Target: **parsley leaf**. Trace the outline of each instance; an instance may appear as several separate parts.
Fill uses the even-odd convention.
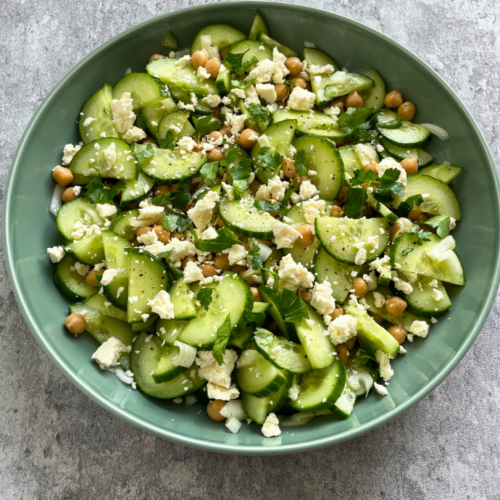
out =
[[[450,230],[450,216],[446,215],[442,215],[440,216],[436,216],[429,219],[425,221],[425,224],[437,229],[437,235],[442,238],[448,237]]]
[[[278,202],[272,203],[271,201],[263,200],[255,200],[254,205],[254,207],[258,209],[258,210],[270,212],[268,211],[276,211],[280,210],[281,205],[280,202]]]
[[[273,346],[274,340],[274,334],[269,331],[265,329],[261,328],[257,328],[254,334],[254,336],[258,338],[259,339],[259,343],[270,348]]]
[[[164,138],[162,138],[158,137],[158,143],[160,148],[173,150],[175,147],[175,137],[172,131],[168,130]]]
[[[212,288],[201,288],[198,292],[196,296],[196,300],[200,302],[203,308],[207,311],[208,311],[209,306],[213,299],[213,293],[214,289]]]
[[[344,208],[345,213],[348,218],[356,218],[362,214],[363,204],[367,201],[368,197],[365,189],[359,188],[352,188],[347,191],[347,200],[346,204]]]
[[[245,159],[250,161],[250,165],[248,165],[248,161],[242,160],[239,167],[234,167],[229,170],[229,172],[234,180],[236,180],[247,179],[253,171],[251,165],[251,160],[249,159]]]
[[[404,257],[405,257],[410,253],[414,251],[414,250],[415,249],[410,247],[405,249],[401,252]]]
[[[149,143],[146,149],[142,151],[135,154],[136,158],[140,161],[141,160],[151,158],[155,156],[155,151],[151,143]]]
[[[241,151],[237,148],[231,150],[226,154],[225,158],[220,161],[220,166],[228,166],[233,163],[234,163],[236,159],[240,152]],[[243,160],[239,162],[241,163]]]
[[[217,175],[219,168],[219,162],[206,162],[202,167],[200,171],[201,176],[204,181],[210,184],[213,183]]]
[[[147,132],[147,123],[145,118],[142,114],[138,114],[137,117],[137,119],[135,125],[139,128],[140,128],[146,132]]]
[[[270,274],[273,278],[273,282],[272,289],[267,285],[266,289],[268,289],[276,293],[278,292],[279,282],[279,277],[278,273],[275,272],[265,268],[262,268],[265,272]],[[266,282],[268,278],[269,277],[266,277]]]
[[[261,268],[264,262],[264,261],[260,256],[260,249],[258,245],[254,245],[249,251],[247,255],[247,257],[251,260],[252,264],[252,269],[257,270]]]
[[[398,196],[404,196],[404,187],[402,183],[398,181],[400,174],[399,170],[395,168],[390,168],[385,171],[380,179],[379,190],[388,190]]]
[[[304,319],[308,319],[309,315],[305,306],[302,298],[285,288],[280,295],[277,291],[277,280],[275,277],[275,282],[272,289],[266,286],[264,290],[271,298],[275,304],[285,322],[300,323]]]
[[[259,150],[256,158],[256,162],[258,167],[267,172],[274,173],[283,163],[284,157],[277,152],[277,151],[273,154],[270,147],[264,147]]]
[[[111,202],[118,193],[126,189],[126,185],[121,182],[114,184],[112,188],[108,189],[104,187],[101,177],[99,175],[95,178],[84,187],[85,191],[84,196],[89,202],[94,204],[99,203],[101,204]]]
[[[195,241],[194,243],[196,248],[202,251],[207,252],[220,252],[228,248],[229,248],[235,244],[239,244],[240,242],[237,236],[230,230],[226,228],[223,228],[218,230],[216,238],[212,239],[200,239],[196,233],[192,228],[191,231],[194,237]]]
[[[261,312],[250,312],[246,314],[246,319],[248,323],[252,323],[261,324],[265,321],[266,316],[265,313]]]
[[[216,118],[211,114],[205,116],[199,117],[193,116],[193,121],[194,125],[199,137],[205,136],[221,128],[221,124],[220,120]]]
[[[250,49],[246,51],[241,53],[234,54],[236,53],[227,53],[224,59],[224,63],[225,65],[229,65],[233,71],[238,68],[242,66],[243,57]]]
[[[231,86],[234,88],[238,88],[244,90],[245,90],[257,80],[255,79],[251,79],[253,80],[247,81],[231,80]]]
[[[228,314],[223,323],[219,327],[217,331],[217,337],[214,343],[213,349],[212,353],[214,358],[219,365],[225,364],[223,358],[226,348],[228,342],[230,337],[232,328],[231,327],[230,314]]]
[[[305,164],[306,160],[306,153],[305,149],[302,148],[296,152],[294,159],[295,160],[296,176],[305,175],[306,175],[307,171]]]
[[[415,234],[417,235],[417,239],[416,243],[419,245],[422,245],[423,241],[430,241],[432,234],[432,233],[427,231],[421,230],[419,226],[417,224],[413,224],[412,228],[411,228],[410,232]]]
[[[251,59],[242,64],[239,68],[235,69],[234,68],[234,73],[239,76],[243,75],[247,70],[249,68],[253,65],[257,64],[259,61],[254,55]]]
[[[370,182],[374,181],[378,178],[374,171],[370,170],[366,171],[362,169],[358,169],[354,171],[353,176],[349,181],[350,185],[355,186],[360,185],[366,182]]]
[[[170,204],[175,207],[184,210],[190,201],[192,197],[190,193],[188,192],[178,190],[176,191],[172,191],[163,195],[155,197],[151,200],[152,204],[157,205],[161,205],[167,208]]]
[[[372,108],[348,108],[347,111],[338,118],[337,123],[350,137],[352,142],[359,142],[373,139],[373,136],[367,132],[373,125],[375,118],[375,114]]]
[[[235,199],[236,200],[240,200],[242,196],[242,193],[249,188],[248,184],[245,178],[240,180],[234,180],[233,183],[233,191]]]
[[[174,231],[183,232],[187,231],[191,225],[191,220],[184,214],[175,211],[169,207],[166,207],[167,212],[162,217],[162,224],[165,229],[172,232]]]
[[[298,186],[293,186],[287,190],[284,197],[282,201],[282,207],[279,213],[279,217],[284,217],[286,214],[288,210],[289,206],[289,201],[291,196],[298,188]]]
[[[257,119],[260,119],[261,123],[259,123],[259,127],[262,123],[264,130],[270,124],[272,117],[272,113],[267,107],[261,106],[251,106],[247,109],[251,116]]]
[[[423,203],[423,199],[421,195],[417,194],[409,197],[405,200],[401,202],[398,206],[396,210],[396,214],[400,217],[408,217],[409,213],[410,213],[414,206],[418,206]]]

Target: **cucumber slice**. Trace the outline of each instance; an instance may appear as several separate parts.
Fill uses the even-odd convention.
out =
[[[403,147],[416,148],[421,147],[427,143],[431,134],[428,130],[421,126],[405,120],[402,120],[403,124],[400,128],[394,129],[378,128],[380,135],[397,146]],[[377,120],[378,123],[383,123],[392,121],[398,118],[397,114],[387,109],[383,109],[378,113]]]
[[[224,66],[224,69],[220,70],[216,79],[216,86],[218,91],[221,96],[224,96],[228,94],[230,90],[230,73],[229,69]]]
[[[213,299],[209,306],[208,311],[203,308],[199,309],[197,318],[192,319],[182,332],[179,340],[190,345],[205,350],[211,350],[217,337],[217,331],[228,315],[230,316],[232,332],[232,336],[236,335],[242,331],[246,325],[246,314],[251,311],[253,301],[249,286],[246,281],[236,274],[232,275],[228,274],[224,278],[214,289]]]
[[[389,226],[387,220],[383,218],[362,219],[355,219],[328,217],[318,217],[315,221],[316,233],[327,253],[337,260],[346,264],[355,265],[355,259],[359,249],[354,247],[355,242],[359,243],[364,242],[364,247],[367,251],[365,263],[369,263],[382,255],[389,243],[389,234],[388,230]],[[369,238],[375,238],[375,242],[369,244]]]
[[[461,286],[465,286],[465,277],[462,265],[458,256],[454,250],[449,250],[445,259],[439,262],[430,259],[427,254],[433,247],[442,241],[437,235],[432,234],[429,241],[423,241],[421,245],[417,244],[418,235],[411,233],[405,233],[396,239],[391,247],[391,266],[405,272],[415,273],[419,275],[425,276],[449,283]]]
[[[127,306],[127,317],[129,323],[134,323],[145,322],[141,315],[145,314],[152,315],[151,307],[148,304],[148,300],[152,300],[161,290],[167,290],[169,286],[169,278],[166,266],[158,259],[147,252],[134,248],[129,248],[124,250],[128,260],[128,270],[129,282],[128,286],[129,296],[129,300]],[[136,301],[131,303],[130,299],[137,297]]]
[[[129,210],[121,213],[114,219],[109,227],[109,231],[113,232],[126,239],[130,242],[136,235],[136,230],[130,226],[130,222],[132,219],[136,219],[139,214],[139,210],[135,209],[133,210]]]
[[[226,24],[213,24],[215,25],[210,25],[203,28],[197,34],[191,47],[191,54],[202,49],[202,45],[201,36],[211,36],[212,45],[218,47],[219,51],[225,48],[245,39],[245,35],[240,31]]]
[[[181,366],[177,366],[173,363],[173,359],[179,354],[179,347],[166,347],[164,350],[159,360],[156,368],[152,375],[152,377],[157,384],[170,381],[186,371],[188,369]]]
[[[112,122],[111,102],[112,98],[112,85],[106,84],[86,100],[81,110],[78,123],[79,131],[81,139],[84,144],[100,139],[103,132],[106,134],[106,137],[120,137]],[[84,123],[91,118],[93,119],[89,125],[85,126]]]
[[[426,175],[432,177],[441,181],[447,184],[452,183],[462,172],[464,170],[463,167],[458,166],[449,164],[434,164],[425,167],[419,171],[419,175]]]
[[[190,323],[186,320],[168,319],[170,320],[159,319],[156,323],[155,329],[156,333],[165,345],[172,347],[175,341],[179,339],[183,329]]]
[[[154,333],[155,331],[155,326],[158,318],[156,315],[152,315],[146,322],[132,324],[132,331],[137,333],[139,332],[146,331],[149,333]]]
[[[268,412],[270,397],[257,397],[253,395],[242,392],[241,395],[243,406],[248,417],[253,420],[256,424],[261,425],[265,422]]]
[[[223,150],[226,156],[233,150],[238,150],[238,153],[234,161],[234,167],[240,167],[241,160],[249,158],[249,153],[240,146],[236,144],[228,144],[228,148]],[[231,167],[227,166],[225,170],[226,176],[226,183],[233,185],[233,179],[230,172]],[[219,191],[220,194],[220,188]]]
[[[73,240],[72,234],[74,230],[75,223],[80,222],[86,226],[97,225],[102,228],[104,221],[97,212],[96,205],[89,202],[84,198],[77,198],[62,205],[58,212],[56,220],[58,230],[62,238],[67,242]]]
[[[318,252],[315,257],[314,262],[314,271],[318,284],[328,280],[332,287],[332,294],[336,301],[342,303],[344,302],[352,288],[352,284],[355,278],[351,275],[354,270],[359,274],[362,268],[359,266],[351,266],[340,262],[329,255],[323,247],[320,247]]]
[[[226,226],[234,231],[238,234],[259,239],[268,239],[273,237],[272,224],[274,218],[267,212],[262,212],[254,207],[254,198],[249,194],[243,194],[240,200],[230,200],[226,197],[221,198],[218,205],[220,217]]]
[[[342,96],[346,95],[355,91],[359,93],[372,89],[374,86],[374,81],[369,77],[355,73],[346,73],[345,78],[340,78],[338,73],[326,78],[321,78],[321,89],[318,90],[317,95],[317,100],[318,106],[322,107],[329,103],[336,98]]]
[[[255,350],[251,349],[243,351],[239,359],[234,373],[237,384],[241,391],[259,397],[265,397],[279,390],[287,381],[287,377],[277,368]]]
[[[297,135],[303,135],[317,137],[334,140],[340,140],[346,138],[347,134],[339,127],[335,119],[321,112],[314,110],[308,112],[288,110],[283,108],[274,112],[273,117],[273,124],[281,122],[285,120],[296,120],[297,124]]]
[[[181,134],[183,129],[187,123],[190,115],[189,111],[174,110],[163,117],[158,124],[157,135],[159,141],[164,140],[166,136],[169,131],[173,133],[174,137],[175,143],[183,136]]]
[[[147,106],[143,106],[141,113],[146,122],[146,126],[151,135],[156,138],[157,136],[158,125],[165,114],[169,113],[173,111],[177,108],[176,104],[171,96],[157,103]]]
[[[419,168],[429,164],[434,160],[433,156],[428,153],[424,150],[420,148],[413,148],[403,147],[397,146],[382,138],[380,143],[384,147],[384,151],[380,154],[383,156],[387,156],[388,155],[400,162],[406,158],[416,158],[418,162],[418,166]]]
[[[161,149],[154,145],[152,145],[155,155],[152,157],[139,160],[139,164],[141,169],[144,174],[159,183],[166,184],[175,184],[192,177],[198,172],[206,161],[207,155],[201,152],[189,152],[181,156],[179,150]]]
[[[373,318],[367,314],[365,310],[352,305],[344,305],[344,312],[356,317],[358,324],[358,340],[363,348],[375,352],[379,350],[387,354],[393,358],[399,353],[399,344],[393,336],[385,329],[375,322]]]
[[[135,157],[132,153],[130,145],[120,139],[114,138],[103,138],[88,143],[79,150],[73,158],[69,167],[74,176],[73,183],[77,185],[84,185],[90,182],[99,174],[101,177],[122,180],[137,179],[138,171]],[[115,144],[116,158],[112,168],[108,168],[104,151],[114,143]]]
[[[99,291],[98,288],[90,286],[86,282],[86,277],[79,274],[74,267],[75,261],[71,256],[67,255],[55,266],[53,281],[56,287],[67,299],[73,302],[81,301]]]
[[[448,215],[455,218],[457,221],[461,221],[461,209],[457,198],[453,191],[448,185],[441,181],[427,175],[414,174],[408,177],[405,193],[404,197],[395,197],[392,205],[397,206],[409,197],[418,194],[426,194],[430,195],[418,208],[419,211],[436,215]]]
[[[261,32],[267,35],[269,34],[266,24],[262,16],[258,13],[256,13],[250,30],[249,37],[247,37],[251,40],[256,40],[258,33]]]
[[[320,370],[313,370],[304,375],[300,383],[300,390],[297,400],[290,402],[290,406],[295,409],[301,411],[320,411],[331,407],[336,402],[343,392],[346,380],[346,372],[344,367],[336,358],[331,366]]]
[[[378,371],[370,369],[367,364],[369,360],[368,358],[355,357],[349,360],[346,367],[346,387],[350,388],[355,398],[360,398],[367,395],[372,388],[374,383],[378,378]]]
[[[142,107],[157,103],[170,96],[168,89],[162,81],[145,73],[130,73],[118,81],[113,88],[113,99],[120,99],[125,92],[130,93],[133,100],[133,106],[134,110],[138,110]]]
[[[105,315],[118,319],[122,321],[127,321],[127,316],[126,312],[114,306],[109,302],[108,302],[104,296],[99,293],[96,293],[88,298],[82,303],[90,308],[94,309],[100,312]]]
[[[124,191],[122,191],[120,201],[120,206],[124,206],[129,205],[136,202],[140,200],[146,196],[154,189],[155,181],[146,177],[143,173],[139,173],[137,180],[132,179],[124,182],[126,187]]]
[[[318,173],[310,178],[311,182],[318,188],[320,197],[326,200],[332,200],[336,199],[344,183],[344,171],[341,157],[333,143],[330,141],[316,137],[302,137],[294,140],[292,144],[297,150],[304,149],[306,154],[306,160],[305,164],[307,171],[312,170]]]
[[[272,125],[265,129],[263,133],[269,140],[272,153],[277,152],[284,156],[286,156],[293,139],[297,123],[295,120],[288,120],[288,119]],[[260,169],[257,164],[256,169],[256,176],[263,184],[267,184],[268,180],[274,177],[282,167],[277,168],[275,172],[270,173]],[[256,158],[261,148],[260,144],[256,140],[256,142],[252,149],[251,154],[252,159],[256,166]]]
[[[212,113],[210,108],[203,104],[193,104],[192,99],[192,92],[176,88],[171,87],[170,90],[172,97],[176,103],[181,102],[185,104],[194,106],[194,112],[198,114],[206,115],[210,115]]]
[[[298,341],[297,332],[296,328],[294,323],[289,322],[285,322],[278,308],[271,297],[266,291],[266,287],[264,286],[259,287],[259,291],[263,300],[267,303],[271,305],[269,313],[273,319],[276,323],[282,334],[287,338],[294,341]]]
[[[368,77],[374,82],[374,86],[370,89],[360,92],[364,102],[363,107],[368,108],[373,108],[374,112],[380,110],[384,104],[384,100],[386,95],[386,89],[385,84],[380,74],[372,67],[365,67],[354,72],[356,73]]]
[[[356,397],[351,389],[348,385],[346,380],[343,391],[341,395],[330,409],[333,415],[337,418],[343,420],[347,419],[352,413],[356,401]]]
[[[244,327],[243,331],[233,337],[229,342],[228,347],[237,348],[242,350],[246,348],[251,341],[253,340],[253,336],[255,328],[255,324],[251,324]]]
[[[294,51],[288,47],[278,42],[272,38],[268,35],[260,31],[257,35],[257,40],[272,48],[276,47],[280,52],[288,58],[292,57],[296,57],[299,55]]]
[[[194,299],[194,295],[190,288],[188,283],[185,283],[184,279],[180,278],[170,288],[169,292],[174,309],[174,315],[176,319],[183,320],[188,320],[196,317],[197,315]]]
[[[194,366],[187,370],[168,382],[156,383],[152,375],[158,367],[161,358],[165,351],[169,347],[163,347],[159,338],[154,335],[150,337],[147,333],[141,333],[134,343],[131,355],[131,369],[133,373],[138,387],[147,395],[161,399],[171,399],[188,395],[201,389],[207,382],[199,376],[198,368]]]
[[[181,89],[185,91],[203,95],[214,94],[218,94],[214,80],[210,78],[206,79],[198,77],[197,72],[191,64],[182,66],[177,64],[178,59],[174,58],[163,58],[152,61],[147,65],[146,70],[148,74],[158,78],[170,87]]]
[[[312,307],[308,303],[304,303],[309,315],[309,319],[304,319],[297,326],[297,335],[307,355],[312,366],[315,370],[322,369],[330,366],[334,362],[336,350],[326,333],[326,329],[322,319]]]
[[[104,314],[89,307],[81,303],[77,303],[69,306],[69,313],[84,314],[87,326],[86,330],[101,344],[108,340],[113,336],[128,346],[132,346],[135,335],[131,327],[128,323]],[[120,366],[125,370],[130,369],[130,353],[121,353],[119,360]]]
[[[224,58],[224,66],[231,67],[227,62],[227,54],[238,54],[245,53],[242,59],[242,63],[244,64],[249,61],[254,57],[259,61],[266,59],[272,60],[273,56],[272,49],[258,41],[250,40],[244,40],[233,45]],[[247,70],[248,74],[257,65],[252,65]],[[263,46],[264,50],[259,49]]]
[[[303,50],[303,55],[304,59],[307,63],[308,66],[315,65],[322,67],[326,65],[332,65],[335,71],[339,71],[339,68],[335,61],[327,55],[319,50],[318,49],[305,47]]]
[[[104,252],[101,235],[93,235],[80,240],[76,240],[69,243],[66,248],[68,254],[72,255],[77,260],[81,262],[92,266],[102,262],[104,259]]]
[[[263,321],[256,322],[256,326],[262,326],[270,312],[271,308],[271,304],[264,302],[254,302],[253,305],[251,313],[259,313],[264,314],[265,317]]]
[[[256,350],[266,359],[279,368],[293,374],[301,374],[306,373],[313,369],[302,346],[284,339],[275,337],[272,345],[270,347],[265,340],[259,337],[254,337],[254,345]]]

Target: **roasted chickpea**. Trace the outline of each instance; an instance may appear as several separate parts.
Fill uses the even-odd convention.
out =
[[[384,320],[382,316],[376,313],[370,313],[370,314],[374,321],[378,324],[382,324]]]
[[[353,337],[344,343],[344,344],[349,351],[353,348],[356,343],[357,339],[357,335],[356,337]]]
[[[165,56],[160,54],[154,54],[149,58],[149,62],[153,62],[152,61],[165,58]]]
[[[211,277],[216,275],[218,273],[217,272],[214,266],[209,264],[206,264],[201,266],[201,270],[203,274],[204,277]]]
[[[258,180],[254,180],[249,186],[249,189],[254,196],[257,192],[261,184]]]
[[[312,299],[312,294],[310,290],[303,289],[300,293],[302,299],[306,301],[306,302],[310,302]]]
[[[215,148],[211,150],[208,155],[208,161],[211,162],[216,162],[222,160],[224,157],[224,153],[220,150],[216,148]]]
[[[262,300],[260,292],[256,287],[251,287],[250,289],[252,293],[253,301],[256,302],[262,302]]]
[[[179,232],[175,231],[171,233],[171,238],[175,238],[181,240],[185,240],[185,234],[181,232]]]
[[[66,203],[73,200],[77,198],[77,196],[74,191],[73,187],[67,187],[63,192],[61,196],[62,201],[65,203]]]
[[[290,57],[285,61],[285,65],[289,71],[290,72],[289,76],[298,75],[303,69],[303,64],[301,60],[297,57]]]
[[[144,144],[152,144],[156,146],[158,146],[158,145],[157,141],[153,138],[149,137],[147,137],[141,142]]]
[[[362,97],[355,91],[348,95],[345,100],[345,107],[348,108],[359,108],[363,107],[364,102]]]
[[[221,216],[218,216],[217,221],[216,223],[219,228],[221,228],[225,227],[225,225],[221,218],[219,217]]]
[[[378,164],[376,161],[370,161],[367,166],[364,168],[365,172],[368,172],[370,170],[377,174],[377,170]]]
[[[344,365],[346,365],[349,360],[349,352],[347,348],[344,344],[341,344],[337,346],[337,352],[339,361]]]
[[[154,196],[161,196],[168,193],[170,191],[170,187],[168,185],[160,184],[158,185],[156,185],[153,192],[154,194]]]
[[[313,232],[313,226],[309,224],[304,224],[296,229],[300,234],[300,236],[298,240],[303,246],[309,246],[313,244],[315,240],[315,236]]]
[[[255,283],[255,282],[252,276],[250,275],[245,275],[246,269],[244,270],[239,272],[238,274],[246,281],[250,288],[254,287]]]
[[[59,166],[57,166],[53,171],[53,177],[56,182],[61,186],[65,187],[73,181],[73,173],[67,168]]]
[[[397,91],[398,90],[394,90],[386,94],[386,96],[384,100],[384,104],[389,108],[399,108],[403,102],[403,98],[401,92]]]
[[[417,174],[418,172],[418,160],[415,158],[405,158],[405,159],[401,161],[401,165],[405,170],[408,175]]]
[[[85,279],[86,283],[90,286],[95,287],[99,287],[99,283],[96,277],[96,272],[93,270],[91,270],[87,275]]]
[[[361,298],[365,296],[367,294],[368,290],[368,286],[365,280],[361,278],[357,277],[358,278],[355,278],[352,285],[352,289],[354,289],[354,293],[356,297]]]
[[[226,404],[226,402],[221,400],[213,400],[208,403],[207,408],[207,413],[210,418],[211,419],[216,422],[220,422],[224,420],[225,420],[226,417],[222,416],[220,412],[224,407]]]
[[[345,205],[345,204],[347,201],[347,193],[350,188],[348,188],[350,187],[346,185],[344,186],[343,186],[338,196],[337,195],[337,200],[339,201],[341,205]]]
[[[220,253],[214,257],[214,264],[215,268],[221,270],[225,271],[230,269],[228,254]]]
[[[412,209],[414,210],[411,210],[408,216],[409,219],[414,222],[423,222],[427,220],[428,218],[427,216],[418,210]]]
[[[301,175],[295,180],[294,184],[295,186],[299,186],[300,187],[302,183],[310,179],[309,178],[307,175]]]
[[[401,297],[393,296],[387,299],[385,304],[387,312],[392,315],[396,317],[400,317],[403,313],[407,307],[407,303]]]
[[[158,240],[163,243],[166,244],[170,241],[171,233],[162,226],[158,225],[153,228],[153,229],[157,235]]]
[[[143,227],[139,227],[136,231],[136,235],[137,237],[142,236],[149,232],[153,230],[154,229],[150,226],[141,226]]]
[[[288,97],[290,93],[290,88],[285,84],[277,84],[273,87],[275,87],[276,96],[277,96],[276,100],[281,102],[285,101]]]
[[[67,329],[73,334],[77,335],[83,333],[86,329],[87,324],[84,316],[76,313],[72,313],[65,319],[64,324]]]
[[[295,77],[294,79],[293,77],[294,85],[303,89],[306,89],[307,85],[307,83],[303,78],[299,77]]]
[[[388,328],[388,332],[397,340],[399,344],[401,344],[406,340],[407,334],[406,330],[398,326],[394,325],[393,325]]]
[[[229,125],[225,125],[221,127],[219,131],[223,136],[229,137],[232,135],[231,128]]]
[[[219,52],[221,60],[223,60],[225,57],[230,48],[230,45],[219,50]]]
[[[221,64],[219,60],[215,58],[211,58],[213,59],[208,60],[205,65],[204,64],[206,70],[210,75],[213,78],[217,78],[217,77],[219,73]]]
[[[187,266],[188,262],[196,262],[196,258],[193,256],[189,256],[185,258],[181,261],[181,267],[183,270]]]
[[[284,176],[289,179],[293,179],[296,175],[295,160],[285,157],[282,168]]]
[[[207,53],[205,51],[201,50],[202,51],[196,51],[192,54],[191,58],[191,62],[194,68],[196,69],[199,67],[203,66],[207,63],[208,59]]]
[[[403,119],[408,121],[412,121],[413,120],[416,113],[416,109],[412,102],[405,102],[399,106],[398,109],[397,114]]]
[[[338,317],[344,314],[343,308],[337,306],[331,315],[332,320],[334,320]]]
[[[248,149],[252,149],[255,144],[255,142],[259,134],[253,130],[249,128],[244,130],[243,131],[240,135],[238,142],[243,148]]]
[[[207,135],[207,139],[212,142],[214,142],[221,138],[222,137],[222,133],[219,131],[214,131]]]
[[[240,265],[234,265],[232,266],[231,267],[231,271],[236,273],[238,274],[246,271],[248,269],[244,266]]]
[[[344,211],[339,206],[333,205],[332,206],[330,215],[333,217],[335,217],[340,218],[344,216]]]
[[[345,103],[345,97],[340,97],[335,99],[334,99],[331,104],[332,107],[338,107],[342,114],[344,112],[346,108]]]

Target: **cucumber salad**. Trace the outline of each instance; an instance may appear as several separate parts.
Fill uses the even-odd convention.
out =
[[[356,404],[374,390],[376,398],[391,395],[392,360],[405,353],[404,343],[427,337],[433,324],[451,307],[450,285],[464,286],[465,276],[450,233],[461,219],[461,207],[451,187],[463,168],[436,160],[424,149],[432,134],[445,141],[448,133],[435,124],[414,124],[415,106],[394,89],[387,93],[382,76],[372,67],[346,69],[306,40],[301,55],[270,37],[264,19],[257,13],[248,35],[226,24],[203,27],[188,50],[180,50],[171,30],[162,42],[165,54],[153,54],[143,73],[129,71],[116,83],[103,85],[85,101],[78,118],[80,144],[64,146],[62,161],[52,172],[56,183],[50,209],[56,217],[60,242],[48,250],[56,287],[71,303],[65,325],[70,334],[90,334],[99,344],[90,362],[151,397],[188,405],[204,404],[211,420],[224,423],[235,434],[243,424],[257,424],[265,437],[278,436],[285,428],[304,425],[321,414],[334,419],[348,419]]]

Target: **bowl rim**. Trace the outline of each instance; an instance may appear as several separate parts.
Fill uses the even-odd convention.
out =
[[[187,14],[196,10],[233,8],[241,6],[241,2],[210,3],[176,10],[155,17],[134,26],[116,35],[92,51],[74,66],[55,86],[46,96],[31,119],[20,140],[13,158],[5,186],[3,208],[3,227],[2,231],[7,271],[16,300],[31,331],[44,350],[66,377],[90,398],[108,411],[141,429],[168,440],[196,448],[215,452],[248,455],[264,455],[292,453],[319,448],[338,443],[360,436],[395,418],[415,404],[437,387],[451,372],[465,355],[480,332],[490,312],[500,281],[500,262],[497,258],[493,272],[493,282],[474,327],[464,342],[445,366],[443,366],[434,379],[428,383],[401,405],[357,428],[347,430],[339,434],[302,443],[270,446],[247,446],[208,442],[184,436],[148,423],[107,400],[75,375],[68,366],[51,347],[31,315],[23,296],[15,270],[15,262],[11,246],[10,231],[12,217],[10,208],[15,176],[20,166],[20,158],[30,136],[42,114],[50,105],[53,97],[79,69],[82,65],[113,44],[118,42],[121,38],[179,13]],[[428,65],[417,56],[400,44],[389,37],[362,23],[322,9],[307,6],[264,1],[250,2],[255,10],[268,7],[294,11],[306,14],[310,13],[328,15],[349,26],[366,30],[373,36],[381,38],[387,43],[402,51],[407,57],[423,67],[448,93],[456,106],[460,109],[479,138],[482,147],[489,159],[488,168],[493,171],[497,209],[500,213],[500,177],[491,151],[478,125],[468,110],[448,84]]]

